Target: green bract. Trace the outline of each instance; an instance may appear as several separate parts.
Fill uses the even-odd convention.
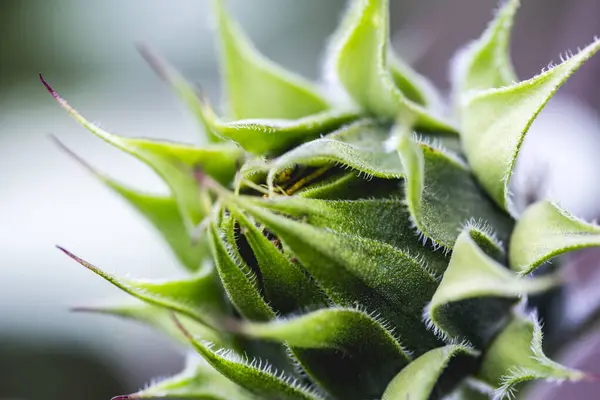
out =
[[[146,163],[167,183],[171,193],[162,196],[135,191],[90,168],[95,175],[141,213],[168,243],[178,261],[191,272],[190,278],[161,282],[149,282],[110,275],[65,250],[70,257],[142,302],[80,309],[143,321],[188,344],[196,352],[183,373],[120,399],[175,397],[194,399],[347,399],[426,400],[452,395],[459,399],[503,398],[514,394],[525,382],[535,379],[583,380],[587,374],[562,367],[549,359],[542,349],[542,328],[526,297],[534,295],[534,304],[543,305],[561,283],[556,274],[528,276],[551,258],[571,250],[600,245],[600,227],[579,220],[549,201],[533,204],[518,217],[512,207],[508,187],[519,148],[533,120],[560,85],[600,48],[597,40],[572,57],[530,79],[518,83],[508,55],[510,29],[520,1],[506,0],[483,35],[458,54],[453,69],[453,104],[446,105],[429,83],[390,50],[387,0],[353,0],[327,50],[326,75],[335,91],[345,93],[346,102],[263,58],[217,0],[215,5],[228,107],[221,116],[174,69],[144,48],[144,56],[191,108],[206,133],[206,145],[193,145],[130,138],[109,133],[87,121],[43,81],[58,103],[93,134]]]

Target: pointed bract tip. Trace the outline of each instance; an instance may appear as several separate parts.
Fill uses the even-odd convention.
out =
[[[73,115],[77,115],[77,112],[69,105],[67,101],[60,96],[44,78],[42,74],[40,72],[39,74],[39,78],[40,80],[48,91],[59,104],[70,113]]]
[[[600,381],[600,374],[598,373],[585,373],[584,379],[588,381],[591,381],[596,382]]]
[[[151,48],[143,43],[137,43],[136,48],[142,57],[159,77],[169,83],[174,87],[176,87],[184,82],[185,80],[181,74],[171,66],[166,60],[150,49]],[[196,94],[198,98],[205,106],[208,106],[208,99],[200,84],[196,84],[190,87]]]
[[[59,245],[55,245],[56,248],[60,250],[64,253],[70,256],[72,256],[72,253],[71,253],[63,247]]]
[[[201,166],[197,164],[193,166],[193,174],[194,178],[196,181],[200,186],[204,186],[204,185],[209,177],[207,175],[204,171]]]
[[[85,260],[77,256],[59,245],[56,245],[56,247],[69,257],[77,262],[81,265],[95,272],[99,273],[100,270]]]
[[[172,319],[178,329],[185,337],[191,341],[193,340],[193,338],[189,331],[184,327],[179,319],[176,314],[172,313],[171,316]]]
[[[119,395],[121,396],[116,396],[111,399],[112,400],[132,400],[138,398],[134,395]]]
[[[58,148],[64,152],[78,163],[83,167],[92,173],[101,176],[101,174],[93,168],[82,158],[61,141],[57,136],[53,134],[48,134],[50,139]]]
[[[208,106],[212,112],[212,109],[209,102],[208,97],[205,92],[201,84],[197,82],[193,82],[193,88],[195,92],[198,97],[207,108]]]
[[[150,49],[150,47],[143,43],[136,43],[135,47],[138,51],[142,57],[160,78],[169,82],[170,76],[167,63],[159,56]]]
[[[57,136],[53,134],[49,134],[48,136],[51,141],[61,150],[77,161],[87,166],[85,162],[76,154],[61,141]]]
[[[72,306],[68,308],[69,313],[70,312],[89,312],[93,313],[94,312],[98,312],[98,310],[92,307],[86,306]]]
[[[59,94],[55,91],[45,79],[41,73],[38,74],[40,80],[45,87],[53,97],[57,100],[62,101],[62,99]]]

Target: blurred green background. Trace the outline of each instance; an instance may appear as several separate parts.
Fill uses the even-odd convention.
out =
[[[105,317],[69,313],[68,308],[122,295],[117,290],[60,254],[53,246],[58,243],[107,270],[136,277],[170,277],[182,273],[170,253],[143,220],[56,147],[47,137],[52,133],[96,167],[135,186],[150,190],[165,190],[161,183],[148,169],[91,136],[56,105],[38,81],[37,72],[42,72],[47,80],[84,115],[113,132],[191,142],[201,140],[194,120],[137,54],[134,44],[144,42],[180,69],[189,79],[200,84],[212,99],[219,99],[219,81],[208,0],[115,0],[93,1],[61,0],[1,0],[0,11],[0,399],[58,400],[83,399],[107,399],[113,395],[135,391],[154,377],[176,372],[183,362],[177,347],[145,328]],[[597,115],[600,105],[600,57],[596,57],[575,76],[543,115],[530,141],[545,144],[529,152],[529,162],[522,162],[522,186],[527,187],[532,173],[548,177],[547,192],[567,203],[573,211],[588,218],[600,216],[600,162],[595,159],[600,149],[600,125]],[[447,63],[456,49],[482,32],[496,5],[496,0],[391,0],[393,43],[400,53],[443,89],[447,89]],[[317,79],[322,46],[336,25],[345,0],[229,0],[229,7],[261,50],[272,59],[308,77]],[[513,37],[513,54],[519,75],[524,78],[541,70],[562,51],[589,43],[594,35],[600,35],[600,0],[524,0]],[[552,398],[543,390],[540,398]]]

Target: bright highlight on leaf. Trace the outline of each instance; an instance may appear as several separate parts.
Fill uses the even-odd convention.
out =
[[[200,97],[196,90],[176,71],[163,60],[145,48],[141,48],[142,54],[158,74],[170,83],[179,96],[187,103],[196,116],[207,135],[213,141],[228,139],[236,142],[247,151],[254,154],[274,154],[288,149],[309,140],[315,139],[324,133],[332,131],[359,118],[359,114],[355,111],[345,110],[332,110],[328,109],[296,118],[284,116],[276,118],[245,118],[234,121],[226,122],[217,117],[208,100]],[[251,84],[257,84],[252,79]]]
[[[501,322],[506,318],[512,305],[520,298],[527,295],[543,292],[559,284],[553,277],[535,278],[522,278],[507,269],[483,251],[481,247],[490,249],[498,254],[497,243],[484,231],[466,228],[457,239],[449,265],[438,288],[426,310],[425,317],[431,327],[442,337],[455,340],[466,339],[479,347],[488,341],[495,333]],[[481,306],[487,302],[487,306]]]
[[[305,80],[284,70],[260,55],[241,30],[237,23],[230,18],[226,11],[222,0],[212,1],[215,8],[220,39],[224,78],[226,89],[228,105],[233,119],[247,119],[251,118],[272,119],[297,119],[325,111],[329,108],[328,102]]]
[[[535,314],[527,317],[518,314],[513,316],[510,322],[492,342],[483,360],[478,377],[493,386],[498,388],[494,397],[498,400],[512,396],[518,385],[534,379],[549,379],[557,381],[568,380],[575,381],[583,379],[587,376],[583,372],[566,368],[550,360],[544,353],[542,349],[542,328]]]
[[[195,357],[189,357],[185,369],[180,373],[172,377],[161,380],[140,391],[130,395],[118,397],[112,400],[141,399],[178,398],[191,399],[230,400],[232,399],[241,400],[257,400],[257,397],[234,383],[222,375],[202,359]]]
[[[401,400],[413,398],[422,399],[426,399],[436,394],[436,390],[435,386],[438,381],[443,375],[445,369],[450,367],[450,363],[460,358],[474,358],[477,354],[473,349],[465,345],[450,345],[434,349],[421,356],[398,374],[390,383],[383,396],[382,400]]]
[[[588,59],[600,49],[600,41],[596,41],[561,63],[530,79],[508,86],[473,92],[461,101],[461,109],[462,137],[466,156],[475,174],[482,185],[499,206],[514,215],[510,202],[509,183],[520,148],[526,134],[538,114],[562,84]]]
[[[354,170],[359,174],[381,178],[398,178],[403,176],[404,171],[397,157],[385,150],[385,143],[389,135],[387,131],[378,126],[372,121],[367,120],[355,123],[343,128],[324,137],[301,145],[277,158],[272,163],[269,180],[275,180],[275,175],[280,174],[297,165],[312,167],[323,167],[335,165]]]
[[[468,168],[461,159],[450,151],[425,140],[415,141],[405,127],[397,126],[395,136],[399,156],[405,171],[405,196],[411,219],[424,241],[431,240],[434,246],[450,250],[463,227],[472,221],[483,221],[497,228],[497,234],[503,241],[508,238],[512,225],[510,219],[488,201],[484,193],[479,189]]]
[[[324,398],[310,387],[304,385],[298,380],[281,372],[276,371],[266,362],[259,360],[248,360],[231,350],[221,349],[215,349],[213,344],[209,342],[200,342],[194,338],[180,325],[181,330],[185,333],[192,345],[205,360],[216,370],[230,380],[236,382],[261,398],[277,398],[293,400],[320,400]]]
[[[331,47],[332,53],[330,62],[338,80],[354,100],[369,113],[389,119],[399,116],[416,119],[416,126],[422,129],[455,132],[455,126],[437,114],[438,110],[428,109],[408,99],[396,85],[389,71],[388,61],[389,21],[388,0],[361,0],[352,2]],[[400,68],[395,68],[396,80],[402,82]]]
[[[523,275],[530,273],[544,263],[561,254],[583,248],[600,246],[600,226],[582,221],[550,201],[543,201],[529,207],[521,217],[515,227],[511,240],[509,255],[509,262],[512,269]]]
[[[456,55],[453,67],[453,91],[459,101],[463,97],[472,91],[483,90],[511,85],[517,80],[510,57],[510,36],[516,12],[520,5],[520,0],[505,0],[503,6],[498,10],[494,20],[490,24],[480,38],[467,46]]]
[[[107,273],[63,249],[72,259],[139,300],[139,304],[120,303],[79,309],[144,322],[188,346],[195,352],[184,372],[116,400],[173,397],[203,400],[297,399],[310,400],[435,400],[450,398],[463,400],[506,399],[533,379],[578,381],[589,376],[550,360],[556,338],[571,337],[568,316],[557,312],[560,269],[554,267],[551,274],[526,276],[557,256],[573,250],[600,245],[600,227],[577,219],[554,203],[542,200],[516,215],[508,189],[512,170],[525,134],[541,109],[566,79],[600,48],[598,41],[530,80],[518,82],[509,57],[510,36],[519,0],[504,0],[485,32],[456,56],[452,73],[453,105],[448,107],[430,83],[395,55],[389,44],[389,2],[385,0],[352,0],[328,48],[325,70],[330,92],[305,81],[264,58],[228,14],[222,0],[214,2],[227,104],[223,117],[172,67],[143,47],[142,54],[191,109],[205,131],[209,144],[198,146],[120,136],[104,131],[84,118],[41,79],[57,103],[96,136],[146,163],[165,181],[171,192],[161,197],[131,189],[81,163],[143,215],[166,241],[181,264],[193,273],[187,278],[158,282],[125,279]],[[544,330],[533,313],[539,307],[548,323]],[[543,333],[551,340],[546,354],[542,349]],[[338,91],[354,104],[341,104]]]
[[[358,390],[365,396],[378,395],[397,370],[407,365],[412,359],[411,353],[405,349],[383,322],[357,309],[325,308],[297,317],[280,320],[264,324],[245,324],[240,326],[240,332],[259,339],[283,342],[292,347],[292,352],[309,375],[320,385],[339,398],[355,396],[354,391]],[[359,371],[367,371],[361,374],[361,380],[353,387],[344,384],[344,377],[355,374]]]

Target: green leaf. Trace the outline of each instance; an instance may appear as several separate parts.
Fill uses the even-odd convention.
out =
[[[112,134],[105,131],[88,121],[74,109],[63,99],[42,79],[47,88],[56,100],[66,111],[91,132],[103,140],[143,161],[155,171],[169,186],[190,228],[200,222],[208,211],[207,206],[201,200],[201,195],[195,175],[197,169],[210,176],[222,184],[228,184],[233,178],[243,152],[232,143],[211,144],[204,147],[196,147],[180,144],[143,139],[127,138]]]
[[[209,250],[205,238],[195,241],[191,237],[186,228],[185,222],[181,216],[177,203],[172,196],[157,195],[139,192],[120,183],[90,166],[87,162],[73,152],[57,139],[52,137],[62,150],[72,157],[103,183],[121,196],[153,225],[170,247],[174,254],[183,265],[191,271],[197,271],[201,266],[202,261],[208,256]]]
[[[433,294],[437,285],[436,277],[424,262],[416,256],[387,244],[358,236],[329,231],[283,217],[256,206],[240,197],[230,197],[227,201],[234,202],[273,232],[297,257],[303,266],[335,304],[345,307],[352,307],[357,303],[365,307],[367,311],[380,313],[382,317],[397,326],[402,335],[401,340],[408,348],[420,352],[436,342],[430,332],[426,330],[420,319],[421,310]]]
[[[479,181],[492,198],[500,207],[514,215],[515,213],[510,202],[509,183],[520,148],[527,132],[538,114],[556,91],[582,64],[600,49],[599,39],[562,63],[528,80],[509,86],[481,91],[476,91],[462,101],[461,107],[462,137],[466,156]]]
[[[424,253],[424,248],[410,222],[410,215],[403,201],[397,198],[387,199],[364,199],[351,201],[343,200],[323,200],[300,198],[295,196],[270,199],[253,200],[255,204],[302,220],[310,225],[346,235],[353,235],[389,244],[409,254],[420,254]],[[429,269],[440,275],[445,271],[449,260],[442,252],[429,252],[425,257],[425,261]]]
[[[463,49],[455,56],[452,76],[453,91],[458,99],[473,90],[482,90],[510,85],[517,80],[510,58],[510,37],[515,15],[520,5],[520,0],[505,0],[495,17],[480,38]]]
[[[187,316],[209,326],[214,326],[216,318],[221,318],[227,311],[222,288],[212,267],[207,266],[193,277],[183,280],[156,282],[142,281],[120,278],[107,273],[59,246],[60,250],[77,262],[127,293],[147,303],[175,311]]]
[[[411,363],[400,372],[394,378],[389,384],[383,396],[382,400],[426,400],[434,398],[439,398],[448,388],[442,387],[438,384],[445,371],[451,372],[456,365],[450,365],[456,363],[465,363],[465,359],[474,358],[477,354],[473,349],[465,345],[459,344],[453,344],[431,350],[422,355]],[[456,384],[456,376],[451,384]]]
[[[351,111],[328,110],[296,119],[245,119],[229,122],[223,122],[216,116],[208,104],[203,105],[204,120],[219,137],[232,140],[250,153],[259,155],[268,154],[277,154],[337,129],[343,125],[358,119],[358,113]]]
[[[195,240],[191,237],[186,228],[185,223],[180,214],[178,206],[175,200],[172,196],[165,196],[142,193],[134,190],[106,177],[102,179],[105,184],[118,193],[143,215],[157,230],[168,244],[181,263],[191,271],[197,271],[201,266],[202,261],[209,255],[209,251],[205,237]]]
[[[260,360],[255,359],[250,362],[233,351],[224,349],[216,350],[210,342],[196,340],[181,326],[182,331],[184,332],[195,349],[211,366],[227,378],[263,399],[300,400],[320,400],[324,398],[313,389],[304,385],[295,379],[273,369],[268,363],[264,363]]]
[[[373,122],[365,120],[353,124],[343,128],[323,138],[314,140],[306,143],[284,154],[272,162],[268,181],[274,181],[277,176],[299,165],[305,167],[318,167],[338,165],[358,171],[361,175],[392,179],[402,177],[404,172],[401,163],[396,154],[386,150],[385,145],[389,135],[387,130],[383,129]]]
[[[577,381],[587,377],[583,372],[566,368],[546,357],[542,349],[542,330],[535,314],[525,317],[519,314],[515,314],[508,325],[495,337],[484,355],[477,377],[497,388],[495,398],[502,399],[511,397],[517,385],[535,379],[544,379],[561,381],[566,380]]]
[[[258,398],[225,377],[218,372],[205,361],[196,357],[188,357],[185,369],[180,373],[174,376],[152,384],[148,387],[130,395],[118,396],[112,399],[117,400],[152,399],[173,398],[177,398],[195,400],[258,400]]]
[[[328,299],[297,263],[293,262],[280,251],[272,241],[268,239],[260,229],[241,212],[235,208],[229,207],[231,211],[240,225],[243,234],[250,246],[256,259],[261,275],[261,283],[264,290],[264,294],[271,306],[278,312],[284,314],[318,306],[322,307],[328,304]]]
[[[224,78],[227,90],[228,105],[233,119],[262,118],[295,119],[322,112],[329,108],[327,101],[319,95],[315,88],[303,79],[284,70],[262,56],[258,52],[238,26],[225,11],[222,1],[214,1],[221,44],[221,51],[223,63]]]
[[[346,15],[344,20],[335,36],[335,43],[331,46],[332,50],[330,65],[335,72],[336,77],[353,99],[368,112],[374,115],[389,119],[393,119],[397,117],[415,118],[417,127],[424,129],[454,132],[455,128],[441,117],[436,115],[433,110],[427,109],[408,99],[396,86],[388,69],[387,54],[387,49],[389,30],[388,0],[355,0]]]
[[[462,340],[467,339],[478,348],[483,348],[496,331],[507,318],[511,307],[521,297],[528,294],[543,292],[558,284],[554,277],[527,278],[520,277],[499,263],[481,248],[494,249],[497,255],[502,250],[485,229],[467,227],[459,236],[454,247],[449,265],[438,288],[425,312],[429,326],[446,339]]]
[[[335,200],[337,199],[354,200],[370,198],[394,198],[398,196],[399,189],[401,182],[389,179],[361,177],[355,172],[346,172],[345,169],[334,169],[329,170],[327,176],[323,179],[302,188],[295,193],[298,197]]]
[[[284,342],[291,346],[294,353],[305,371],[322,387],[330,394],[341,399],[362,399],[379,397],[389,381],[399,370],[410,362],[411,356],[396,339],[388,326],[361,310],[344,308],[326,308],[300,316],[273,321],[265,324],[243,324],[238,328],[241,333],[260,339]],[[354,385],[348,385],[349,380],[353,381]]]
[[[233,140],[247,151],[258,155],[269,154],[276,154],[335,129],[358,118],[357,113],[352,111],[325,110],[303,116],[289,117],[275,117],[267,118],[263,115],[258,114],[253,118],[248,118],[227,122],[216,116],[208,100],[204,98],[200,98],[193,87],[174,69],[163,60],[145,48],[141,48],[142,54],[159,75],[171,84],[175,90],[191,108],[206,133],[211,141],[218,141],[223,138]],[[252,97],[257,97],[255,92]]]
[[[270,169],[269,162],[266,157],[248,157],[244,163],[241,166],[238,173],[235,187],[239,191],[240,188],[246,186],[248,181],[255,184],[264,182]]]
[[[552,258],[561,254],[579,249],[600,246],[600,227],[594,224],[587,223],[570,214],[559,206],[549,201],[541,201],[527,208],[518,221],[512,235],[509,248],[509,262],[512,269],[523,275],[533,272],[538,267]]]
[[[240,256],[235,244],[232,240],[233,234],[233,220],[229,219],[228,233],[217,227],[213,220],[210,224],[208,229],[209,235],[209,240],[213,254],[214,261],[220,277],[223,286],[230,300],[241,315],[250,320],[263,321],[269,320],[275,317],[275,313],[265,301],[260,294],[256,281],[256,276],[251,269]]]
[[[172,196],[165,196],[142,193],[131,189],[105,177],[103,180],[105,184],[118,193],[143,215],[156,229],[167,243],[181,263],[191,271],[196,271],[201,267],[202,261],[206,259],[210,254],[207,242],[205,236],[198,239],[193,239],[186,229],[185,222],[181,217],[177,203]]]
[[[140,46],[138,49],[143,57],[159,76],[169,83],[174,91],[178,96],[188,107],[194,115],[209,141],[214,142],[220,141],[220,137],[214,132],[212,126],[207,119],[205,113],[205,103],[199,95],[198,90],[191,85],[182,75],[164,60],[152,52],[145,46]]]
[[[389,358],[395,360],[402,359],[405,364],[411,360],[411,353],[404,349],[387,327],[379,321],[359,309],[345,308],[323,308],[304,315],[292,317],[287,319],[280,318],[274,321],[266,323],[242,323],[238,329],[240,333],[256,338],[281,342],[285,342],[294,347],[314,349],[335,349],[352,355],[352,350],[360,350],[359,347],[366,342],[372,342],[372,346],[368,350],[378,354],[383,358]]]
[[[429,80],[418,73],[407,64],[400,58],[390,51],[388,54],[389,72],[392,79],[396,86],[408,100],[423,106],[429,106],[434,109],[438,109],[442,108],[442,100],[440,95],[437,90]]]
[[[468,168],[460,158],[437,144],[429,143],[425,137],[419,143],[412,139],[409,131],[401,125],[397,125],[394,132],[399,156],[406,172],[405,183],[406,200],[412,221],[425,240],[431,239],[435,247],[451,249],[458,235],[466,224],[473,220],[487,223],[495,227],[500,240],[507,240],[513,224],[509,217],[494,205],[479,188]]]
[[[273,160],[269,161],[263,158],[249,159],[240,170],[241,181],[237,183],[242,187],[248,186],[248,181],[256,184],[266,181],[270,184],[272,194],[276,187],[287,194],[296,194],[311,197],[318,197],[321,190],[316,190],[315,196],[311,195],[312,189],[331,184],[333,186],[322,188],[332,196],[337,193],[339,198],[362,196],[374,196],[382,189],[388,198],[393,192],[394,183],[389,184],[380,182],[375,185],[366,185],[376,188],[374,195],[369,191],[352,190],[354,186],[363,186],[364,181],[374,178],[389,179],[401,178],[404,173],[401,163],[396,154],[385,147],[389,136],[387,130],[370,120],[361,120],[342,128],[322,138],[305,143]],[[343,175],[342,169],[354,169],[355,178],[365,177],[361,179],[355,179],[352,185],[345,186],[343,178],[336,183],[336,176]],[[351,175],[345,177],[348,181],[352,179]]]
[[[209,238],[214,245],[215,259],[222,283],[226,290],[230,300],[242,317],[252,321],[266,321],[275,319],[276,313],[271,306],[263,296],[264,291],[261,273],[254,264],[254,260],[248,260],[253,263],[251,267],[240,254],[250,250],[247,244],[243,242],[237,221],[230,215],[226,215],[223,209],[223,214],[211,224]],[[245,341],[241,343],[246,357],[260,357],[283,371],[293,372],[292,360],[284,347],[273,343],[250,341]],[[229,319],[220,320],[222,329],[226,329],[233,320]]]
[[[272,186],[277,186],[277,190],[285,192],[286,188],[296,190],[292,193],[300,197],[328,199],[345,199],[349,200],[367,198],[384,198],[397,197],[400,191],[401,182],[384,178],[374,178],[359,171],[347,171],[347,167],[342,164],[338,167],[334,166],[329,167],[324,161],[321,167],[308,167],[298,164],[294,166],[281,168],[278,172],[273,172],[271,177],[274,181]],[[247,190],[253,190],[263,194],[269,187],[263,183],[267,180],[271,167],[266,160],[253,159],[246,162],[242,167],[238,176],[236,192]],[[318,159],[312,162],[319,164]],[[311,174],[315,179],[310,180]],[[399,162],[396,158],[393,162]],[[316,176],[317,171],[320,175]]]
[[[75,311],[111,315],[140,322],[163,332],[168,336],[183,344],[189,344],[187,339],[173,321],[173,311],[167,308],[146,303],[134,303],[129,301],[125,303],[111,304],[106,304],[76,307],[71,310]],[[232,345],[231,341],[227,334],[222,332],[218,332],[184,315],[179,314],[178,318],[181,324],[185,326],[186,330],[195,336],[215,343],[221,346]]]

